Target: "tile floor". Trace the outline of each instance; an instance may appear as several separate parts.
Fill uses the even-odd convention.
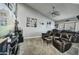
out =
[[[41,38],[34,38],[30,39],[25,39],[23,43],[20,44],[19,56],[20,55],[78,55],[79,53],[79,43],[73,43],[71,48],[67,51],[64,53],[59,52],[52,44],[48,44],[47,46],[46,42],[43,42]]]

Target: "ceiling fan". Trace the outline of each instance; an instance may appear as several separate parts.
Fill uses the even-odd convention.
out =
[[[52,17],[59,16],[59,14],[60,16],[59,11],[55,10],[55,6],[53,6],[52,9],[51,13]]]

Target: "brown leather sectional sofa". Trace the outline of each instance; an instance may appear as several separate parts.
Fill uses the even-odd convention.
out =
[[[42,38],[44,42],[47,42],[47,44],[50,43],[52,43],[54,47],[58,50],[63,53],[70,49],[70,48],[72,45],[72,43],[79,43],[79,33],[78,32],[74,32],[65,30],[60,30],[54,29],[51,31],[46,32],[48,33],[42,33]]]

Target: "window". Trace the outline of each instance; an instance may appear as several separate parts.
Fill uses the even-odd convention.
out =
[[[2,20],[0,17],[0,26],[6,26],[7,24],[7,19],[6,18],[2,18]]]

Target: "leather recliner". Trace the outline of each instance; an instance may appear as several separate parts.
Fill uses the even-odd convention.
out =
[[[72,36],[71,42],[74,43],[79,43],[79,34],[74,34],[76,35]]]
[[[55,38],[54,37],[53,43],[54,47],[58,49],[56,50],[58,50],[63,53],[68,50],[69,50],[72,44],[72,43],[68,41],[68,37],[67,39],[65,35],[63,37]],[[60,34],[60,36],[61,36],[61,35]]]
[[[42,38],[44,42],[47,42],[47,44],[52,42],[52,39],[53,35],[52,37],[53,33],[50,31],[46,32],[48,33],[42,33]]]

